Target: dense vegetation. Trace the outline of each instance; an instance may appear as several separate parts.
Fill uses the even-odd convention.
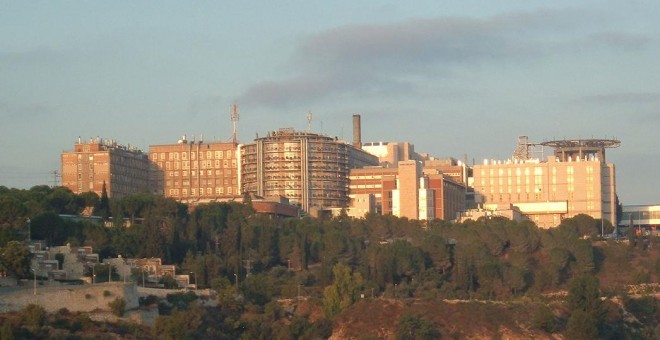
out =
[[[646,251],[653,239],[633,239],[626,245],[609,241],[609,248],[595,247],[593,241],[601,232],[601,222],[585,215],[564,220],[559,227],[543,231],[530,222],[513,222],[499,217],[455,224],[438,220],[426,222],[388,216],[369,215],[362,219],[353,219],[344,215],[331,219],[298,218],[278,219],[254,213],[249,203],[208,203],[189,211],[186,206],[171,199],[140,193],[120,200],[109,200],[91,193],[76,195],[66,189],[41,186],[26,190],[0,188],[0,248],[16,247],[15,241],[25,239],[28,217],[33,239],[47,240],[49,244],[92,245],[102,258],[120,254],[125,257],[161,257],[165,263],[175,263],[182,273],[194,272],[198,287],[215,288],[218,292],[219,308],[212,312],[193,303],[162,309],[164,314],[153,327],[156,334],[173,337],[219,337],[268,338],[275,334],[283,338],[326,337],[332,332],[332,320],[363,297],[421,299],[467,299],[508,301],[554,291],[574,289],[572,296],[588,291],[582,300],[568,302],[571,318],[560,319],[543,308],[536,312],[536,327],[550,332],[563,331],[573,334],[572,324],[593,324],[590,334],[620,334],[605,323],[607,314],[603,306],[594,302],[594,294],[613,294],[622,288],[622,283],[608,285],[597,281],[608,255],[615,250],[630,255],[634,251]],[[114,227],[110,228],[89,222],[75,222],[60,218],[59,214],[78,214],[89,206],[95,206],[97,214],[103,218],[113,217]],[[295,299],[300,296],[323,313],[319,316],[313,313],[303,316],[293,314],[278,299]],[[436,333],[429,321],[406,315],[397,326],[402,335],[417,329],[432,335]],[[660,260],[656,256],[646,268],[636,270],[633,283],[657,282],[660,275]],[[22,276],[21,265],[2,261],[6,271]],[[656,314],[657,300],[645,303],[647,315]],[[131,227],[122,227],[123,218],[133,221]],[[657,325],[657,318],[646,325],[652,329]],[[605,221],[606,234],[613,227]]]

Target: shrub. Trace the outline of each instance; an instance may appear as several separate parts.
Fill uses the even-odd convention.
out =
[[[152,305],[158,303],[158,297],[154,295],[148,295],[148,296],[144,298],[140,298],[140,304],[146,306]]]
[[[39,306],[34,304],[30,304],[22,311],[22,315],[23,323],[29,326],[34,327],[38,327],[42,326],[45,320],[46,316],[46,312],[43,308]]]
[[[550,308],[545,305],[540,305],[535,311],[532,318],[532,324],[534,328],[540,329],[546,332],[551,333],[558,331],[558,324]]]
[[[113,314],[119,317],[123,316],[123,315],[125,311],[126,303],[124,299],[119,297],[118,297],[108,304]]]
[[[404,315],[397,324],[396,333],[396,339],[439,339],[440,335],[434,324],[430,321],[411,315]]]
[[[103,295],[104,297],[108,297],[112,295],[112,293],[110,291],[106,290],[104,290]]]

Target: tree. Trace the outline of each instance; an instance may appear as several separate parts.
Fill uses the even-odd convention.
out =
[[[411,315],[404,315],[398,322],[396,330],[396,340],[422,339],[426,340],[431,339],[439,339],[440,335],[433,323],[427,320]]]
[[[30,266],[31,254],[27,246],[18,241],[9,241],[6,246],[0,249],[0,268],[9,273],[17,278],[28,277],[30,273]]]
[[[595,317],[586,311],[579,309],[572,312],[569,318],[567,328],[566,337],[567,339],[584,340],[598,339],[598,323]]]
[[[557,321],[550,308],[547,305],[543,304],[538,306],[534,312],[532,318],[532,324],[535,328],[543,330],[549,333],[553,333],[557,330],[558,326]]]
[[[110,207],[109,200],[107,192],[106,185],[105,181],[104,180],[102,187],[102,192],[98,207],[98,212],[99,216],[101,216],[104,221],[108,221],[110,214]]]
[[[568,304],[571,311],[571,315],[568,321],[567,336],[572,339],[595,339],[598,335],[598,329],[604,317],[600,297],[599,282],[598,278],[592,275],[583,274],[574,278],[570,284],[567,299]]]
[[[574,278],[570,283],[567,299],[570,310],[582,310],[588,313],[593,313],[598,311],[600,307],[600,297],[599,282],[598,278],[592,275],[581,275]]]
[[[328,286],[324,289],[324,309],[328,317],[332,317],[351,305],[358,299],[360,291],[362,287],[363,281],[361,274],[357,273],[351,274],[351,268],[344,264],[340,263],[333,267],[334,281],[332,285]]]

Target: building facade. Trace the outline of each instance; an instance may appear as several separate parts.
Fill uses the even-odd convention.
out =
[[[241,196],[239,182],[240,172],[238,146],[232,142],[217,142],[189,141],[184,137],[175,144],[153,145],[149,146],[149,158],[151,162],[150,181],[151,193],[173,198],[184,203],[191,204],[206,203],[212,201],[224,201],[233,199]]]
[[[563,218],[568,218],[580,214],[586,214],[598,219],[603,218],[616,223],[616,200],[615,167],[605,161],[605,147],[618,147],[619,141],[601,140],[547,141],[543,145],[555,148],[554,155],[548,157],[546,162],[536,158],[521,159],[516,157],[505,161],[485,160],[483,165],[475,165],[473,170],[474,178],[473,185],[481,204],[500,205],[514,205],[528,218],[542,228],[554,227],[559,224]]]
[[[292,129],[280,129],[270,133],[265,137],[255,139],[254,143],[241,145],[241,180],[242,190],[264,197],[281,196],[288,198],[290,202],[309,212],[311,208],[346,207],[348,203],[348,172],[350,166],[361,166],[365,163],[375,164],[377,159],[344,142],[327,136],[306,132],[299,132]],[[351,156],[353,153],[361,157]]]
[[[146,154],[134,147],[120,145],[116,141],[98,138],[91,139],[84,142],[79,138],[72,151],[66,151],[61,154],[61,163],[62,185],[77,194],[93,191],[101,197],[104,184],[108,196],[114,198],[121,198],[128,195],[140,192],[147,192],[149,183],[148,179],[149,161]]]
[[[454,181],[451,177],[443,174],[439,171],[425,173],[420,161],[405,161],[397,163],[397,167],[370,167],[350,170],[350,196],[352,200],[360,195],[372,194],[374,199],[376,213],[393,215],[412,219],[429,220],[434,219],[453,220],[457,218],[459,213],[465,209],[465,184]]]
[[[660,203],[655,205],[622,205],[622,215],[619,224],[621,226],[628,227],[647,228],[652,231],[660,231]]]

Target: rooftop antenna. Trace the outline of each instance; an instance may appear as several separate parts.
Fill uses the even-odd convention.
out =
[[[237,145],[237,123],[239,119],[239,108],[237,104],[232,104],[231,107],[231,112],[230,116],[233,126],[233,143]]]
[[[55,169],[52,173],[53,177],[53,188],[59,186],[59,182],[58,179],[62,176],[60,176],[58,171],[56,170]]]
[[[308,123],[307,130],[308,133],[311,132],[311,124],[313,116],[313,115],[311,111],[308,111],[307,118]]]

